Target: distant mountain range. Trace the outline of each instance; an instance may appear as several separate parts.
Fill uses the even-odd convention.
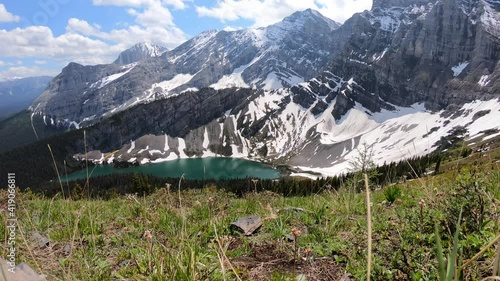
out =
[[[14,79],[0,82],[0,119],[14,113],[27,108],[45,89],[53,77],[45,76],[40,76],[38,77],[31,77],[18,79]]]

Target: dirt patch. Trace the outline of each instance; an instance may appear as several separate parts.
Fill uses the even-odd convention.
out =
[[[275,245],[271,244],[263,244],[265,245],[253,246],[251,255],[246,255],[235,258],[231,261],[233,265],[240,272],[244,273],[243,277],[247,280],[254,280],[258,281],[271,280],[271,277],[276,273],[293,276],[304,275],[308,281],[341,280],[351,280],[347,276],[344,268],[337,263],[330,257],[317,258],[311,257],[307,258],[301,257],[296,261],[288,254],[280,252]]]

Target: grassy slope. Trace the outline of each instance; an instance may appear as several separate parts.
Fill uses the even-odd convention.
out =
[[[18,239],[18,261],[28,263],[52,280],[239,280],[293,280],[292,276],[303,274],[310,280],[337,280],[347,272],[357,280],[366,280],[367,241],[366,236],[367,228],[365,194],[353,192],[347,185],[338,190],[327,190],[317,195],[304,197],[285,197],[268,192],[247,194],[240,198],[213,186],[200,190],[188,190],[178,193],[174,185],[170,191],[163,188],[146,197],[125,196],[106,201],[96,200],[71,201],[58,198],[44,198],[28,193],[19,193],[17,199],[17,213],[20,224]],[[476,152],[464,159],[449,159],[442,164],[440,175],[397,184],[372,192],[373,252],[372,280],[437,280],[437,262],[434,251],[435,243],[434,224],[438,222],[445,249],[449,249],[458,213],[457,209],[467,203],[460,238],[460,265],[500,233],[500,175],[498,159],[500,149],[495,139],[488,143],[490,149],[488,153]],[[465,269],[463,275],[465,280],[479,280],[492,274],[494,254],[493,247]],[[230,231],[229,223],[239,218],[256,214],[263,218],[263,226],[255,236],[243,237]],[[29,236],[33,230],[50,237],[50,247],[40,248]],[[3,257],[9,252],[5,244],[7,211],[3,207],[0,213]],[[393,204],[388,204],[386,195],[391,188],[399,188],[401,193]],[[474,218],[482,205],[484,216],[479,230],[473,230]],[[293,229],[301,231],[297,244],[288,241]],[[0,203],[6,207],[7,192],[0,190]],[[478,195],[485,200],[479,205],[473,205]],[[463,166],[467,166],[470,171],[458,171]],[[473,189],[464,194],[466,188]]]
[[[270,193],[249,193],[241,199],[211,186],[202,190],[182,191],[161,189],[149,196],[142,198],[131,196],[105,201],[74,201],[41,198],[25,193],[18,197],[18,212],[22,235],[19,239],[19,261],[26,261],[38,271],[47,275],[50,280],[110,280],[114,278],[130,280],[237,280],[235,273],[243,280],[292,280],[288,277],[302,273],[310,280],[337,280],[347,271],[357,279],[363,280],[366,268],[366,210],[364,195],[344,189],[324,192],[315,196],[286,198]],[[433,232],[435,219],[441,222],[446,246],[451,236],[446,224],[456,182],[441,176],[400,184],[402,195],[392,206],[385,201],[384,190],[375,191],[372,195],[374,265],[372,266],[373,280],[436,280],[436,263],[433,250],[434,243]],[[488,222],[481,231],[460,236],[465,261],[499,233],[500,174],[497,170],[480,176],[493,204],[487,204]],[[240,217],[259,214],[265,223],[257,235],[246,237],[230,234],[229,223]],[[469,281],[491,274],[493,251],[488,252],[464,271]],[[51,239],[50,247],[40,248],[29,238],[30,231],[39,231]],[[283,238],[294,228],[301,231],[297,246]],[[2,220],[6,221],[6,212],[2,210]],[[420,207],[419,200],[425,200],[425,206]],[[5,191],[1,197],[4,205],[6,196]],[[3,242],[3,253],[8,252]],[[305,210],[295,211],[291,207]],[[295,255],[300,258],[294,262]]]

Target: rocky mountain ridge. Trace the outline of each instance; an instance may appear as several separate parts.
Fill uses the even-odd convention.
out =
[[[43,95],[32,104],[32,113],[46,116],[64,125],[78,128],[94,123],[115,113],[140,103],[145,103],[190,91],[195,91],[208,86],[218,89],[234,86],[240,87],[272,89],[291,86],[312,78],[328,65],[336,53],[341,51],[333,32],[340,25],[311,9],[301,12],[297,12],[278,23],[264,28],[256,28],[229,32],[225,31],[206,31],[176,48],[157,57],[125,65],[110,64],[112,65],[84,66],[71,63],[51,83]]]

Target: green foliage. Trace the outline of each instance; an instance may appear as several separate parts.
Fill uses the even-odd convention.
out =
[[[147,175],[141,174],[137,174],[137,173],[133,175],[133,177],[132,192],[136,193],[142,195],[140,196],[149,195],[153,190],[153,185],[149,183],[149,179]]]
[[[392,204],[398,199],[401,197],[401,189],[399,186],[395,185],[394,186],[390,186],[388,187],[384,190],[384,194],[386,201]]]
[[[464,223],[463,224],[463,232],[465,235],[476,232],[481,231],[486,221],[485,220],[491,201],[487,199],[485,176],[483,173],[464,168],[456,179],[456,185],[452,191],[452,196],[449,203],[447,221],[448,219],[448,224],[453,231],[456,227],[455,221],[456,222],[459,213],[463,212]]]
[[[80,200],[84,198],[84,192],[82,186],[78,183],[76,181],[73,185],[71,192],[71,198],[74,200]]]

